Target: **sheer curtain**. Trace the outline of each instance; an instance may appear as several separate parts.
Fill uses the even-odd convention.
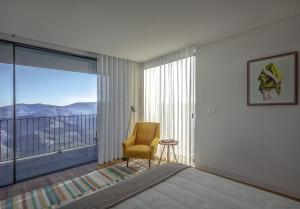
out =
[[[141,64],[126,60],[104,55],[100,55],[98,58],[97,68],[98,78],[98,128],[99,147],[98,158],[99,163],[108,162],[122,157],[121,143],[126,137],[127,125],[130,112],[130,106],[134,106],[136,111],[132,116],[131,124],[140,119],[140,108],[142,105],[142,90],[141,92],[143,70]]]
[[[144,68],[144,120],[147,121],[160,122],[161,126],[161,138],[165,139],[170,138],[177,140],[178,144],[175,148],[175,153],[179,162],[191,165],[193,164],[194,148],[194,121],[193,116],[194,112],[195,100],[195,48],[187,48],[145,63]],[[157,155],[160,156],[161,152],[161,146],[158,149]],[[170,153],[170,157],[173,157],[173,153]]]

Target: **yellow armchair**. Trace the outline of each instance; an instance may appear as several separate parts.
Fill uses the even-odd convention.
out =
[[[125,157],[127,160],[127,165],[128,167],[129,158],[133,158],[148,159],[149,161],[149,169],[151,166],[151,160],[154,159],[157,148],[158,142],[159,144],[160,132],[160,124],[158,123],[146,122],[139,122],[135,124],[132,134],[122,143],[124,159]]]

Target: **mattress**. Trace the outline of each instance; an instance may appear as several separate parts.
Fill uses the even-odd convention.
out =
[[[151,209],[180,209],[187,208],[194,209],[198,208],[205,209],[300,209],[300,203],[274,194],[270,193],[242,184],[192,168],[188,168],[184,170],[156,185],[126,200],[113,207],[116,209],[136,209],[140,208]]]

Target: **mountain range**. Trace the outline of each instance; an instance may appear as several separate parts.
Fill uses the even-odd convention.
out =
[[[64,106],[59,106],[37,103],[39,104],[16,104],[16,114],[17,118],[28,117],[34,117],[61,116],[82,115],[86,115],[97,114],[97,103],[95,102],[80,102]],[[0,119],[5,119],[12,118],[13,110],[13,105],[9,106],[0,107]]]

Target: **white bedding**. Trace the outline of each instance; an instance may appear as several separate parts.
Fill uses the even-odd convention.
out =
[[[139,208],[152,209],[166,209],[189,208],[194,209],[198,208],[205,209],[300,209],[300,203],[294,201],[286,198],[235,182],[207,173],[198,170],[193,168],[189,168],[182,171],[176,175],[157,185],[115,206],[116,209],[135,209]]]

